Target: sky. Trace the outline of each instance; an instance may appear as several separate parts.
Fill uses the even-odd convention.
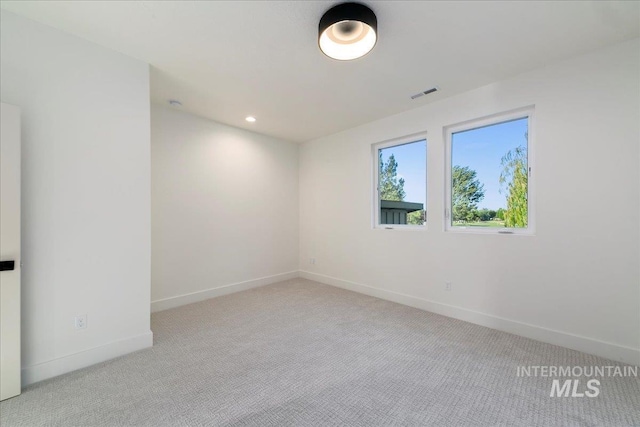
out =
[[[528,122],[527,118],[520,119],[453,134],[452,141],[452,165],[467,166],[471,169],[476,171],[478,180],[484,185],[485,197],[478,205],[480,209],[485,208],[495,210],[499,208],[506,208],[506,192],[500,193],[499,177],[502,170],[501,159],[508,151],[516,148],[521,145],[526,147],[527,143],[526,137]]]
[[[393,154],[398,165],[397,173],[399,178],[404,178],[405,182],[404,189],[406,194],[405,201],[410,202],[416,202],[425,204],[426,200],[426,140],[421,140],[416,142],[399,146],[390,147],[382,150],[382,157],[384,162],[387,162],[391,154]]]
[[[521,145],[526,146],[527,142],[525,136],[528,124],[527,117],[517,120],[506,122],[453,134],[452,143],[452,165],[467,166],[476,171],[478,180],[484,184],[485,198],[477,205],[480,209],[485,208],[495,210],[499,208],[506,208],[506,193],[500,193],[499,175],[502,169],[501,158],[509,151]],[[398,164],[398,178],[405,178],[405,201],[425,203],[426,193],[426,141],[422,140],[414,143],[382,149],[382,159],[386,162],[392,153]]]

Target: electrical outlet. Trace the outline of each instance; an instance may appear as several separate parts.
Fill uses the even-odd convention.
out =
[[[316,261],[316,259],[315,258],[311,258],[310,257],[309,262],[311,265],[315,265]]]
[[[76,316],[74,320],[75,320],[74,324],[76,329],[83,329],[87,328],[87,316],[88,315],[84,314],[82,315]]]
[[[445,285],[445,290],[448,291],[452,291],[452,283],[450,282],[446,282]]]

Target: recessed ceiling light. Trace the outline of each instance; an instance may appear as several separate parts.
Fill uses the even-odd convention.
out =
[[[252,122],[250,123],[256,122],[256,118],[252,116],[248,116],[244,119],[248,122]]]
[[[377,41],[377,18],[373,11],[365,5],[358,3],[343,3],[329,9],[322,17],[319,24],[319,47],[325,55],[338,60],[352,60],[363,56],[373,49]]]

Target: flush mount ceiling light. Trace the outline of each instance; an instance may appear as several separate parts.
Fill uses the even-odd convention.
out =
[[[363,56],[373,49],[377,40],[377,18],[373,11],[365,5],[358,3],[343,3],[330,8],[322,17],[319,24],[319,47],[325,55],[338,60],[352,60]]]
[[[248,122],[252,122],[250,123],[256,122],[256,118],[252,116],[248,116],[244,119]]]

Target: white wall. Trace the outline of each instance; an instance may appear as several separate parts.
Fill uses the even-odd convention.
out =
[[[299,231],[298,212],[298,145],[214,122],[161,106],[151,106],[152,175],[152,311],[159,310],[297,276]]]
[[[150,181],[149,74],[148,65],[3,10],[1,16],[1,101],[22,108],[22,252],[24,264],[22,278],[23,300],[22,305],[23,379],[27,384],[152,345],[150,318]],[[88,329],[74,329],[74,316],[88,314]]]
[[[639,147],[640,90],[639,41],[635,40],[568,60],[550,66],[303,145],[300,154],[300,266],[303,276],[561,345],[625,361],[640,363],[640,200]],[[536,233],[535,237],[499,235],[459,234],[443,232],[444,188],[444,153],[443,126],[535,104],[535,139]],[[371,144],[425,130],[428,134],[428,231],[372,230],[372,175]],[[454,283],[451,293],[444,290],[445,280]],[[315,266],[308,263],[311,256],[317,260]]]

